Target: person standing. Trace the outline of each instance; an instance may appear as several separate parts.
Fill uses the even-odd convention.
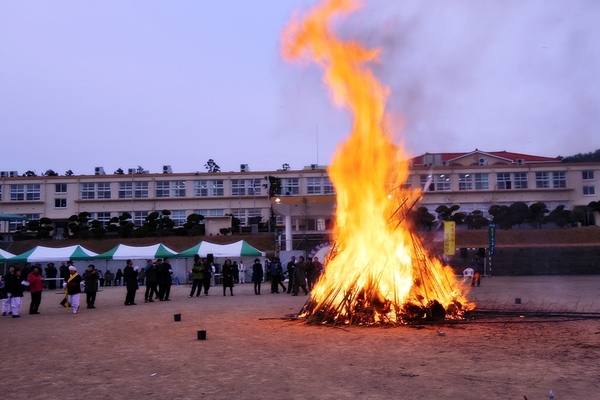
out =
[[[8,313],[12,313],[11,310],[12,288],[15,283],[16,279],[15,272],[15,265],[10,265],[8,269],[8,273],[4,277],[4,289],[6,296],[2,301],[2,316],[6,316]]]
[[[82,278],[84,282],[85,287],[86,299],[86,304],[88,309],[95,309],[95,302],[96,296],[98,289],[99,276],[98,271],[93,264],[90,264],[87,269],[84,273]]]
[[[79,309],[82,277],[77,274],[77,269],[73,266],[68,267],[70,275],[66,282],[63,283],[63,286],[68,303],[73,309],[73,313],[76,314]]]
[[[321,262],[319,261],[318,257],[314,257],[313,260],[314,268],[314,272],[311,278],[312,280],[312,288],[316,284],[319,279],[319,278],[323,272],[323,266]]]
[[[70,274],[69,273],[69,268],[64,261],[63,263],[62,261],[59,271],[61,280],[65,281],[68,280]]]
[[[57,276],[58,271],[57,270],[54,265],[54,263],[50,262],[45,269],[46,278],[48,278],[48,290],[55,290],[56,288],[56,283],[55,279]]]
[[[205,257],[202,261],[203,267],[203,281],[204,293],[207,297],[209,295],[208,294],[213,274],[213,270],[212,263],[208,262],[208,261]]]
[[[189,296],[187,297],[192,298],[195,292],[197,291],[196,297],[200,297],[202,291],[203,273],[203,266],[199,255],[197,253],[194,257],[194,262],[191,270],[193,283],[192,284],[192,288]]]
[[[240,284],[244,284],[246,283],[245,281],[246,267],[244,264],[243,259],[240,259],[240,261],[238,265],[238,275],[239,275],[238,279]]]
[[[32,271],[27,277],[27,281],[29,284],[29,289],[31,296],[31,301],[29,311],[29,315],[40,314],[38,310],[41,302],[43,287],[43,278],[40,271],[40,267],[35,266]]]
[[[222,269],[223,294],[223,296],[226,296],[226,288],[229,287],[231,296],[234,296],[233,292],[234,282],[234,274],[238,272],[234,271],[232,263],[230,259],[226,259]]]
[[[136,305],[135,300],[135,294],[139,287],[137,277],[138,276],[137,267],[134,268],[132,264],[132,260],[127,260],[126,265],[123,272],[124,280],[127,290],[125,301],[125,306]]]
[[[170,293],[172,282],[172,277],[173,271],[168,258],[164,258],[163,263],[162,261],[160,272],[161,282],[159,296],[159,301],[172,301],[169,299]]]
[[[263,267],[259,259],[258,258],[254,260],[254,263],[252,267],[252,281],[254,284],[254,289],[255,295],[260,295],[261,283],[263,279]]]
[[[294,287],[292,296],[298,296],[299,288],[303,288],[302,289],[305,295],[308,295],[308,291],[306,287],[306,265],[303,256],[299,256],[299,261],[295,267],[294,283]]]
[[[481,276],[483,274],[484,264],[484,262],[479,253],[475,253],[475,258],[471,261],[474,272],[474,275],[470,286],[474,287],[476,283],[479,288],[480,284]]]
[[[139,286],[145,285],[145,281],[146,277],[145,268],[140,268],[142,269],[139,269],[137,278]]]
[[[121,285],[121,281],[123,277],[123,273],[121,269],[118,269],[115,275],[115,286],[119,286]]]
[[[16,269],[14,274],[15,278],[11,293],[12,294],[11,301],[11,308],[12,318],[20,318],[20,309],[22,304],[23,294],[25,290],[25,287],[29,285],[28,281],[24,281],[21,275],[21,270]]]
[[[153,260],[147,260],[147,264],[145,267],[146,280],[145,299],[145,303],[150,302],[154,302],[153,296],[158,296],[157,287],[157,266],[151,262]]]
[[[296,261],[296,257],[292,255],[290,262],[289,261],[287,265],[288,279],[288,285],[287,292],[289,295],[292,291],[294,282],[294,274]]]

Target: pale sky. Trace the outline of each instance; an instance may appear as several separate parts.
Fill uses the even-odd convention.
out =
[[[39,175],[50,168],[62,175],[70,168],[77,175],[94,173],[94,167],[101,166],[108,172],[140,166],[153,172],[162,172],[162,165],[171,165],[174,172],[206,171],[203,164],[212,157],[223,171],[239,171],[239,164],[248,164],[251,171],[277,170],[286,162],[295,170],[311,164],[329,165],[336,146],[349,135],[350,115],[331,104],[318,67],[287,63],[280,57],[280,37],[294,10],[305,11],[317,2],[312,0],[68,1],[0,1],[0,131],[2,135],[0,170],[35,171]],[[405,120],[401,138],[412,156],[427,152],[467,152],[477,148],[490,151],[502,150],[554,157],[593,151],[600,147],[600,1],[568,0],[410,1],[366,0],[363,8],[337,26],[342,36],[382,50],[381,63],[372,66],[383,83],[392,89],[387,110]]]

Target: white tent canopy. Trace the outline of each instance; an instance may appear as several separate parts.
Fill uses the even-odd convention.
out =
[[[53,248],[41,246],[38,246],[24,253],[11,257],[6,261],[13,262],[42,263],[42,262],[59,261],[89,260],[98,254],[78,245],[73,245],[73,246]]]
[[[214,258],[253,257],[258,257],[265,256],[265,252],[260,251],[241,239],[240,241],[234,243],[221,245],[203,241],[195,246],[178,254],[178,257],[192,257],[197,254],[201,257],[205,257],[209,254],[212,254]]]
[[[131,246],[120,244],[114,248],[104,253],[98,255],[94,259],[113,260],[120,260],[137,259],[135,260],[147,259],[166,258],[164,257],[174,258],[178,253],[160,243],[157,244],[148,246]]]

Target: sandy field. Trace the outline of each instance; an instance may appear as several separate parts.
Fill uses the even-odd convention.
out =
[[[21,318],[0,317],[2,368],[0,399],[139,399],[356,399],[546,399],[552,389],[556,399],[596,399],[600,397],[600,319],[568,320],[525,318],[481,318],[461,324],[390,328],[332,327],[307,325],[302,322],[280,318],[300,310],[307,297],[270,293],[270,284],[264,284],[261,297],[254,295],[251,283],[234,287],[235,296],[223,296],[221,287],[212,287],[208,297],[188,298],[190,286],[173,286],[171,302],[144,303],[142,289],[136,295],[137,306],[124,307],[125,291],[123,287],[100,288],[94,310],[86,310],[84,295],[80,312],[75,315],[59,306],[60,292],[44,291],[39,315],[28,315],[29,293],[25,295]],[[468,295],[482,307],[509,310],[600,312],[600,276],[484,277],[481,285]],[[206,330],[207,340],[197,340],[197,330]],[[181,322],[174,322],[174,314],[181,314]]]

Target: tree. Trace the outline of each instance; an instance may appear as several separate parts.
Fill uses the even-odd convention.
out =
[[[291,168],[289,163],[285,163],[283,164],[282,165],[282,170],[285,171],[291,170],[289,169]]]
[[[82,239],[87,239],[90,235],[89,231],[91,226],[88,226],[89,216],[89,212],[80,212],[82,213],[72,215],[68,219],[69,223],[68,227],[74,237]]]
[[[550,212],[546,218],[546,221],[555,223],[559,227],[565,227],[571,220],[571,216],[572,212],[570,210],[566,210],[564,205],[560,205]]]
[[[187,222],[182,226],[186,229],[188,236],[201,236],[205,235],[205,226],[203,222],[205,218],[203,215],[192,213],[187,218]]]
[[[38,239],[46,239],[50,237],[50,232],[55,229],[50,225],[54,222],[49,218],[43,217],[38,220],[29,220],[24,227],[23,231],[31,231],[36,233],[35,238]]]
[[[215,173],[220,172],[220,168],[213,159],[209,159],[204,166],[208,171],[210,173]]]
[[[538,202],[533,204],[529,207],[531,213],[529,219],[530,224],[535,228],[540,229],[545,222],[545,216],[549,211],[544,203]]]
[[[26,177],[36,177],[37,175],[34,171],[30,170],[27,171],[21,176]]]
[[[58,176],[58,173],[57,173],[51,169],[49,169],[43,173],[42,176]]]
[[[502,205],[492,205],[488,211],[489,214],[492,215],[492,221],[497,224],[500,229],[511,229],[512,225],[509,214],[510,211],[508,206]]]
[[[434,224],[436,217],[428,211],[427,207],[421,206],[415,210],[411,210],[408,216],[411,223],[418,229],[422,229],[430,231]]]
[[[509,206],[509,215],[508,217],[510,221],[512,226],[517,225],[521,228],[521,225],[525,222],[530,218],[531,212],[530,208],[523,202],[515,202]]]
[[[573,163],[582,162],[599,162],[600,160],[600,149],[595,150],[597,151],[586,153],[579,153],[575,155],[571,156],[564,157],[561,161],[564,163],[569,162]]]
[[[123,169],[119,167],[114,173],[116,175],[124,175],[124,173]]]
[[[69,171],[68,169],[65,173],[66,176],[72,176],[74,175],[73,171],[69,169]]]
[[[482,210],[475,210],[469,214],[465,219],[465,221],[469,230],[478,230],[483,228],[489,225],[489,220],[483,216]]]
[[[227,216],[231,216],[231,232],[239,232],[239,228],[241,223],[240,219],[234,216],[230,213],[224,215]]]
[[[274,197],[280,195],[282,186],[281,183],[281,179],[277,177],[269,175],[270,176],[265,176],[265,181],[266,179],[267,183],[264,187],[268,189],[268,196],[270,197]]]

